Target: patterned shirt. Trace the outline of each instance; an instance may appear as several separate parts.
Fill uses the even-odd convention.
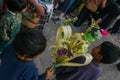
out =
[[[1,16],[0,21],[0,52],[9,44],[13,41],[18,32],[20,31],[22,18],[33,18],[33,13],[23,12],[25,13],[14,13],[8,10],[7,10],[5,14]],[[9,37],[9,41],[8,39]]]
[[[12,42],[16,35],[19,31],[21,26],[22,14],[20,13],[16,13],[16,14],[8,10],[7,10],[5,14],[1,16],[0,21],[0,51],[2,51],[8,44]]]

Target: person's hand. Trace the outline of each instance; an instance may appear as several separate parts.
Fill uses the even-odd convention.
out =
[[[46,80],[50,80],[49,79],[54,73],[53,69],[51,72],[50,67],[46,69]]]
[[[5,41],[9,41],[10,39],[7,35],[5,38]]]
[[[43,7],[38,3],[34,0],[28,0],[28,2],[34,6],[38,15],[42,15],[46,12],[45,11],[44,7]]]
[[[45,12],[45,10],[40,4],[39,7],[36,8],[36,12],[40,15],[43,15]]]

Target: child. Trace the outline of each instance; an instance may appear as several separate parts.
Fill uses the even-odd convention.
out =
[[[107,29],[107,27],[108,29],[110,24],[111,26],[112,21],[116,19],[119,14],[120,16],[120,6],[119,8],[120,5],[115,2],[112,3],[112,2],[108,4],[104,10],[102,15],[104,15],[105,11],[107,15],[108,14],[109,15],[105,18],[107,19],[105,19],[99,24],[101,28]]]
[[[34,29],[30,29],[28,30],[24,30],[19,33],[18,33],[16,37],[12,43],[13,44],[8,45],[3,52],[1,56],[1,60],[2,60],[0,67],[0,80],[48,80],[48,78],[54,73],[52,72],[47,71],[47,73],[42,75],[38,77],[38,73],[36,68],[35,67],[35,63],[34,65],[33,58],[39,57],[38,56],[45,50],[46,44],[46,39],[42,32],[39,30]]]
[[[56,76],[57,80],[97,80],[101,74],[103,69],[102,67],[102,63],[105,64],[110,64],[116,61],[117,61],[118,54],[119,56],[120,54],[120,48],[117,46],[116,46],[110,42],[106,41],[104,42],[98,46],[93,48],[92,51],[93,61],[87,65],[86,66],[74,67],[68,67],[62,66],[64,67],[58,67],[56,70]],[[80,58],[76,58],[73,60],[71,61],[78,62],[84,63],[85,59],[86,58],[82,57]]]
[[[96,17],[97,18],[102,18],[102,20],[100,24],[99,25],[101,28],[105,29],[109,28],[109,27],[112,23],[117,17],[120,13],[119,3],[118,5],[115,1],[116,0],[108,0],[107,3],[107,5],[104,9],[100,10]]]
[[[0,52],[2,52],[2,51],[6,46],[12,42],[16,35],[19,31],[20,29],[22,16],[21,13],[22,11],[23,13],[26,8],[26,4],[27,4],[26,0],[6,0],[8,10],[7,8],[7,11],[4,13],[5,14],[1,16],[0,21]]]
[[[99,7],[105,8],[106,4],[106,1],[108,0],[88,0],[85,4],[85,5],[80,13],[79,12],[78,19],[74,24],[75,27],[80,27],[84,21],[85,22],[88,18],[89,20],[89,16],[92,15],[97,11],[98,7]]]

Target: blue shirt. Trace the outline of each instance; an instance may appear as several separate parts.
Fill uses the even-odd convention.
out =
[[[36,68],[35,69],[35,65],[33,61],[32,60],[30,61],[25,62],[19,59],[16,55],[16,53],[13,47],[14,46],[9,45],[3,52],[1,58],[2,61],[0,65],[0,80],[45,80],[45,75],[43,75],[39,78],[41,79],[38,79],[38,72]]]
[[[104,69],[99,65],[98,65],[93,62],[91,62],[91,63],[85,66],[75,67],[68,67],[62,66],[64,67],[58,67],[56,70],[56,76],[57,80],[97,80],[101,74],[102,73],[102,69]],[[83,59],[81,60],[81,58],[77,58],[73,61],[76,62],[80,62],[80,64],[82,60],[82,64],[83,63]]]

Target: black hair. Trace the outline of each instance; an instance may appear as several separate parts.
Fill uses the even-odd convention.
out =
[[[40,30],[32,29],[27,30],[29,29],[25,30],[24,30],[19,33],[18,34],[14,40],[12,44],[14,48],[16,51],[16,53],[20,55],[21,56],[23,56],[27,58],[33,58],[38,55],[42,53],[45,49],[46,45],[46,39],[42,32]]]
[[[6,0],[7,6],[10,11],[15,12],[17,11],[20,12],[25,8],[26,8],[27,4],[27,0]]]
[[[102,57],[101,62],[106,64],[110,64],[115,62],[116,61],[117,61],[119,55],[120,57],[120,48],[114,44],[108,41],[106,41],[101,44],[101,49],[99,53],[103,56]]]

